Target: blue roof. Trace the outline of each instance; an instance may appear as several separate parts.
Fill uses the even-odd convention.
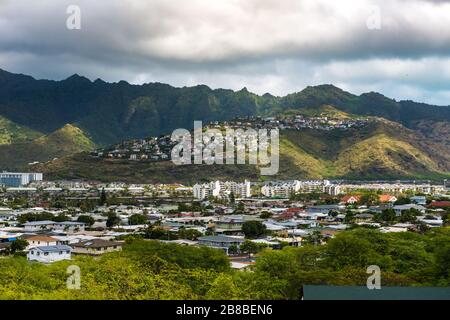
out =
[[[72,251],[72,249],[70,246],[64,245],[56,245],[52,246],[44,246],[34,247],[30,249],[37,249],[44,252],[48,252],[67,251]]]
[[[43,221],[33,221],[24,223],[24,226],[35,226],[42,225],[55,224],[55,222],[53,221],[45,220]]]
[[[83,225],[86,223],[82,222],[69,221],[65,221],[63,222],[59,222],[56,224],[69,225]]]
[[[199,237],[198,239],[199,241],[218,242],[227,242],[231,243],[238,242],[244,242],[244,239],[240,238],[229,237],[227,236],[218,235],[216,236],[209,236]]]

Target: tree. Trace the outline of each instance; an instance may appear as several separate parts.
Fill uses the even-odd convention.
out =
[[[108,216],[108,218],[106,222],[106,226],[109,228],[119,225],[121,222],[120,218],[114,213],[109,213]]]
[[[249,240],[245,240],[240,246],[240,251],[244,253],[251,254],[253,254],[258,252],[260,248],[257,243],[253,242]]]
[[[243,203],[241,202],[239,202],[236,207],[236,208],[233,213],[236,214],[243,214],[245,211],[245,207]]]
[[[94,210],[95,209],[95,205],[94,204],[91,200],[87,199],[86,199],[82,201],[80,205],[80,209],[84,212],[89,212]]]
[[[261,219],[267,219],[271,217],[272,215],[271,213],[267,211],[263,211],[260,216]]]
[[[355,219],[355,214],[350,210],[349,209],[346,213],[344,220],[345,223],[353,223]]]
[[[107,198],[106,193],[104,188],[103,187],[100,195],[99,205],[100,204],[102,206],[107,202]]]
[[[235,196],[233,192],[231,192],[229,196],[229,200],[231,205],[234,205],[235,203]]]
[[[336,237],[329,240],[326,247],[326,265],[327,265],[337,270],[347,267],[354,267],[365,268],[371,264],[376,264],[374,248],[371,242],[352,233],[343,233],[336,235]]]
[[[324,237],[320,231],[316,230],[308,234],[304,239],[303,237],[302,244],[320,245],[324,238]]]
[[[147,217],[141,214],[134,214],[129,217],[128,222],[129,225],[139,225],[146,224],[148,221]]]
[[[198,239],[197,238],[202,236],[202,233],[199,231],[195,229],[190,229],[180,228],[179,232],[178,234],[180,239],[185,239],[194,241]]]
[[[395,200],[394,206],[395,205],[399,205],[410,204],[411,202],[411,201],[409,197],[401,196],[403,197],[399,197],[396,202]]]
[[[339,214],[339,212],[334,210],[330,210],[328,214],[328,216],[330,216],[334,218],[338,216],[337,215]]]
[[[211,286],[206,295],[206,299],[211,300],[227,300],[238,299],[242,296],[238,288],[234,282],[231,275],[225,274],[220,274],[214,281]]]
[[[361,195],[359,203],[361,204],[368,205],[373,205],[379,202],[379,198],[377,193],[371,192],[367,192]]]
[[[62,222],[69,221],[70,219],[69,217],[62,213],[52,219],[53,221],[58,222]]]
[[[394,210],[392,209],[383,209],[380,215],[380,219],[385,222],[394,222],[396,218],[396,214]]]
[[[243,223],[242,227],[242,231],[248,239],[249,238],[256,238],[262,236],[266,233],[267,229],[266,227],[262,222],[258,221],[247,221]]]
[[[77,222],[81,222],[87,224],[85,225],[91,226],[95,223],[95,219],[93,217],[86,215],[81,215],[77,218]]]
[[[415,223],[417,219],[416,216],[421,212],[417,210],[412,208],[413,209],[403,210],[402,209],[401,214],[399,218],[399,221],[404,223],[408,222]]]
[[[23,239],[19,239],[12,241],[11,245],[9,249],[11,253],[21,252],[21,251],[25,250],[28,245],[28,241],[27,241]]]
[[[230,254],[234,254],[238,253],[239,250],[238,247],[235,244],[231,245],[228,249],[228,253]]]
[[[448,279],[448,283],[450,283],[450,244],[447,243],[447,244],[441,247],[437,248],[436,253],[437,268],[437,272],[440,277],[443,277]]]

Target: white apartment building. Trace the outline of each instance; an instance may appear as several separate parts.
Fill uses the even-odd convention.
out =
[[[273,182],[266,184],[261,188],[261,192],[264,196],[269,197],[288,198],[292,195],[296,193],[302,193],[323,192],[325,185],[329,185],[329,181],[325,180],[313,180],[305,181],[296,180],[292,181]]]
[[[444,185],[433,185],[425,183],[420,184],[404,183],[373,183],[371,184],[349,184],[341,185],[341,190],[346,193],[350,192],[353,190],[357,189],[380,190],[384,192],[391,193],[402,193],[408,191],[410,191],[427,194],[431,194],[442,193],[446,191]]]
[[[327,193],[332,196],[336,196],[342,193],[343,193],[342,189],[340,185],[329,184],[324,186],[323,189],[324,192]]]
[[[25,173],[5,172],[1,172],[0,175],[0,185],[5,185],[11,187],[18,187],[22,186],[27,185],[31,182],[36,181],[42,181],[43,179],[43,174],[41,173]]]
[[[222,198],[228,198],[232,192],[236,198],[247,198],[251,196],[251,192],[250,183],[247,179],[244,183],[239,183],[232,181],[225,181],[227,182],[218,181],[202,184],[195,184],[193,187],[193,196],[200,200],[204,199],[210,196]]]

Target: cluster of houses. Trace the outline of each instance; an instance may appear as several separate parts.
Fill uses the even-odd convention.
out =
[[[121,250],[123,243],[111,240],[115,237],[107,234],[101,236],[97,235],[93,235],[85,231],[86,224],[81,222],[73,221],[58,222],[46,220],[42,221],[32,221],[20,224],[16,220],[17,215],[11,211],[12,215],[5,215],[5,209],[0,217],[4,223],[6,218],[9,226],[0,228],[0,252],[6,250],[11,246],[12,242],[18,239],[26,240],[28,244],[25,250],[28,261],[35,261],[43,263],[50,263],[62,260],[70,260],[73,254],[83,254],[97,256],[108,252]]]
[[[403,232],[417,230],[415,222],[398,222],[386,223],[374,221],[374,215],[390,207],[398,217],[406,210],[417,209],[417,221],[431,228],[443,226],[444,222],[442,213],[450,211],[450,201],[435,201],[427,203],[425,196],[413,196],[409,204],[395,205],[397,196],[386,194],[379,195],[379,204],[371,206],[359,205],[360,195],[349,195],[342,196],[339,203],[331,204],[317,204],[317,200],[305,201],[291,201],[284,199],[256,198],[244,198],[237,200],[238,204],[215,203],[209,200],[201,200],[202,211],[179,210],[176,203],[153,203],[129,205],[99,205],[90,212],[70,209],[42,208],[14,209],[2,207],[0,211],[0,251],[7,249],[10,244],[17,239],[25,239],[28,243],[26,250],[28,260],[49,263],[70,258],[75,254],[99,255],[121,249],[123,236],[142,234],[151,225],[156,225],[168,235],[155,241],[173,242],[183,245],[207,246],[222,249],[232,257],[240,251],[240,247],[246,240],[243,230],[244,223],[251,221],[259,222],[268,231],[265,235],[251,241],[261,245],[277,249],[285,245],[299,246],[314,233],[320,233],[322,239],[330,238],[354,225],[365,226],[378,229],[382,232]],[[46,212],[56,217],[64,213],[71,217],[69,221],[58,222],[51,220],[20,222],[18,218],[23,214]],[[170,234],[179,234],[182,230],[195,230],[198,236],[194,239],[180,238],[173,240]],[[130,224],[130,217],[137,214],[145,216],[145,223],[137,225]],[[114,213],[119,219],[119,223],[110,227],[106,225],[108,213]],[[90,226],[77,220],[81,215],[89,215],[95,223]],[[346,218],[350,211],[355,217],[350,223]],[[236,266],[244,267],[245,263],[236,261]]]
[[[274,117],[269,117],[265,118],[257,117],[238,118],[228,121],[212,121],[207,124],[207,128],[223,130],[230,129],[240,129],[245,130],[250,129],[264,129],[297,130],[308,129],[327,130],[327,131],[336,129],[345,130],[352,128],[359,128],[365,126],[369,120],[368,118],[357,118],[339,119],[326,116],[308,117],[301,115],[294,116]],[[163,135],[158,137],[151,137],[143,139],[137,139],[127,140],[109,147],[96,150],[91,152],[91,156],[96,158],[119,159],[135,161],[166,161],[171,159],[171,154],[172,148],[178,143],[171,140],[171,135]],[[239,132],[234,133],[239,135]]]
[[[169,160],[171,155],[171,151],[176,142],[171,141],[169,134],[164,136],[156,137],[152,137],[144,139],[140,139],[126,140],[120,143],[104,149],[100,149],[92,152],[91,156],[102,158],[121,159],[137,161],[141,160],[156,161],[160,161]]]
[[[120,182],[109,183],[89,182],[61,181],[35,181],[25,186],[15,187],[8,187],[0,188],[0,199],[19,194],[25,194],[30,198],[36,197],[43,194],[59,195],[57,194],[70,195],[74,198],[84,196],[91,197],[98,197],[100,192],[120,194],[141,195],[148,195],[166,197],[176,194],[187,195],[192,195],[192,187],[176,183],[170,184],[128,184]]]
[[[275,129],[286,130],[284,129],[296,130],[309,129],[324,130],[328,131],[338,129],[343,130],[347,130],[351,128],[360,128],[366,125],[370,121],[369,118],[358,117],[352,118],[339,118],[323,115],[316,116],[294,115],[289,116],[285,115],[284,116],[270,117],[254,117],[238,118],[228,121],[213,121],[208,124],[209,127],[222,129],[225,128],[237,129],[242,128],[267,129]]]
[[[425,183],[347,183],[325,180],[256,182],[215,181],[210,183],[196,184],[192,187],[177,184],[167,185],[129,185],[121,183],[96,183],[65,181],[54,182],[34,181],[21,188],[29,188],[18,193],[4,188],[0,193],[0,252],[7,252],[12,242],[18,239],[25,239],[28,243],[26,253],[28,260],[46,263],[68,259],[77,254],[99,255],[122,249],[124,237],[131,235],[142,235],[151,227],[157,226],[162,232],[163,237],[151,238],[157,241],[173,242],[183,245],[207,246],[224,250],[233,259],[246,239],[243,229],[244,224],[251,221],[263,225],[267,231],[263,236],[249,240],[259,245],[278,249],[285,245],[300,246],[314,234],[320,233],[322,239],[333,237],[338,233],[356,225],[378,229],[382,232],[394,232],[417,231],[419,223],[430,228],[439,227],[446,223],[445,218],[450,210],[450,194],[445,185]],[[382,212],[391,208],[398,218],[407,210],[414,209],[415,217],[410,221],[381,221],[374,218]],[[377,191],[374,205],[362,203],[361,189]],[[52,207],[52,199],[68,201],[72,206]],[[101,195],[115,198],[118,204],[99,203]],[[41,214],[45,220],[22,221],[21,217]],[[92,208],[82,210],[79,204],[87,200],[96,203]],[[27,204],[9,206],[15,199],[23,199],[25,193]],[[108,218],[113,213],[119,220],[113,225],[107,225]],[[237,268],[244,268],[249,261],[233,261]],[[145,219],[135,225],[131,218],[138,214]],[[88,215],[93,222],[88,225],[79,218]],[[191,229],[196,236],[184,238],[182,234]],[[399,197],[409,199],[406,203],[398,204]],[[296,198],[291,195],[308,194],[313,196]],[[55,218],[65,216],[64,222]],[[334,200],[325,203],[324,198]],[[349,212],[353,218],[349,222]],[[230,201],[233,195],[235,201]]]

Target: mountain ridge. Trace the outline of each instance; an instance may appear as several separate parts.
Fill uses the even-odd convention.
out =
[[[300,133],[285,132],[281,144],[284,150],[281,156],[285,167],[281,169],[280,177],[339,177],[358,176],[367,178],[429,176],[436,177],[447,176],[450,171],[450,107],[429,105],[408,100],[397,101],[375,92],[371,92],[355,95],[330,84],[307,87],[301,91],[279,97],[269,94],[259,95],[249,92],[246,87],[236,92],[230,89],[212,89],[205,85],[186,87],[175,87],[159,82],[136,85],[123,81],[108,83],[100,79],[92,81],[85,77],[75,74],[61,81],[47,80],[37,80],[32,77],[0,70],[0,116],[4,121],[3,135],[9,144],[0,146],[0,166],[8,168],[25,168],[27,163],[37,161],[42,162],[35,168],[51,174],[50,168],[56,170],[54,176],[90,176],[80,168],[89,163],[85,170],[91,170],[93,165],[105,166],[105,175],[113,173],[117,175],[118,170],[137,170],[138,179],[145,179],[150,173],[158,177],[162,171],[168,178],[183,174],[187,179],[193,175],[182,168],[174,168],[167,164],[152,164],[153,168],[136,168],[126,163],[122,169],[115,162],[93,163],[79,152],[90,151],[96,146],[110,145],[128,139],[136,139],[167,134],[178,128],[192,129],[194,120],[211,121],[221,121],[249,117],[264,117],[302,114],[306,116],[328,116],[334,118],[349,119],[360,116],[373,118],[373,125],[345,133],[304,130]],[[217,177],[258,177],[256,168],[234,166],[225,168],[212,166]],[[40,137],[27,138],[27,134],[22,134],[26,141],[10,142],[13,132],[36,132]],[[64,163],[72,167],[73,175],[63,168]],[[202,168],[196,168],[198,176],[202,176]],[[81,159],[79,164],[73,159]]]
[[[92,81],[87,78],[75,74],[61,81],[47,80],[37,80],[29,76],[15,74],[4,71],[0,75],[0,114],[12,121],[40,132],[49,133],[68,123],[72,123],[89,134],[96,144],[108,144],[129,138],[137,138],[168,133],[177,128],[192,128],[193,120],[214,121],[228,120],[238,116],[265,116],[277,114],[286,110],[330,105],[342,111],[363,115],[379,116],[399,122],[412,129],[419,120],[450,121],[450,106],[436,106],[404,100],[397,101],[376,93],[364,93],[358,96],[331,85],[308,86],[301,91],[278,97],[269,94],[259,95],[252,93],[247,90],[212,89],[204,84],[190,87],[176,87],[166,84],[155,82],[137,85],[122,81],[111,83],[103,81]],[[139,105],[138,112],[131,118],[127,118],[129,110]]]

